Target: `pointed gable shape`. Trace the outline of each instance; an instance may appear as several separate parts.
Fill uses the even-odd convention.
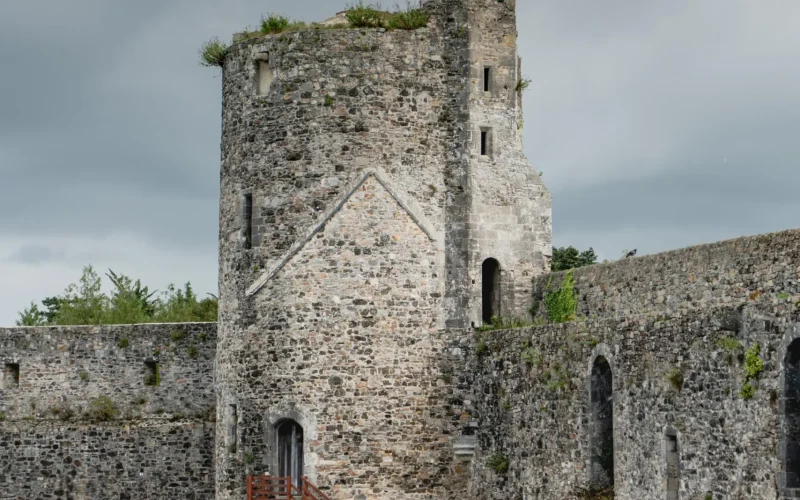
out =
[[[289,249],[281,258],[267,269],[247,290],[247,296],[253,296],[270,280],[324,228],[342,209],[353,196],[369,179],[374,178],[377,182],[408,215],[411,219],[428,238],[432,242],[438,246],[441,245],[441,239],[434,227],[426,218],[421,208],[414,200],[397,189],[386,174],[380,168],[373,168],[364,171],[352,182],[344,192],[341,198],[312,225]]]

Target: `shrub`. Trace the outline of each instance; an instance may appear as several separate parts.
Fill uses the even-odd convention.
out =
[[[404,11],[395,13],[390,16],[387,24],[389,28],[394,29],[414,30],[428,26],[429,15],[420,9],[413,9],[409,7]]]
[[[494,471],[499,474],[505,474],[508,470],[509,464],[508,459],[504,456],[500,454],[495,454],[487,458],[486,466]]]
[[[129,346],[129,340],[126,338],[121,338],[118,343],[118,347],[121,348],[128,348]]]
[[[752,379],[758,378],[763,370],[763,361],[760,357],[760,346],[757,344],[753,344],[750,349],[749,348],[745,354],[745,366],[744,366],[747,378]]]
[[[5,421],[7,417],[5,412],[0,411],[0,422],[4,422]]]
[[[360,0],[358,4],[355,4],[347,9],[345,16],[350,26],[357,28],[377,28],[386,27],[388,19],[386,13],[380,10],[380,5],[366,5]]]
[[[577,299],[574,289],[574,284],[573,271],[569,270],[566,274],[560,290],[548,293],[545,299],[545,303],[550,320],[555,323],[561,323],[574,320],[577,312]]]
[[[116,417],[118,413],[118,409],[115,403],[107,396],[102,395],[92,399],[89,403],[87,413],[88,417],[98,421],[107,421]]]
[[[86,382],[89,380],[89,375],[87,371],[81,371],[79,374],[79,379],[80,377],[81,381]]]
[[[755,396],[755,388],[748,382],[746,382],[742,387],[740,393],[741,391],[741,395],[744,400],[748,400]]]
[[[224,64],[228,49],[228,46],[217,38],[213,38],[201,46],[200,51],[200,64],[207,67],[217,66],[222,67]]]
[[[171,339],[176,342],[183,340],[186,337],[186,333],[182,330],[174,330],[171,335]]]
[[[192,344],[187,349],[188,356],[191,358],[195,358],[199,355],[199,350],[196,345]]]
[[[334,103],[334,99],[328,94],[326,94],[325,97],[324,105],[327,107],[332,107]]]
[[[476,345],[475,350],[475,354],[479,356],[480,356],[484,354],[488,351],[488,346],[484,339],[480,339]]]

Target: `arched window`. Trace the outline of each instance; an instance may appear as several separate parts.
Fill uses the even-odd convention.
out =
[[[800,488],[800,338],[792,342],[787,350],[784,360],[783,417],[783,435],[784,445],[783,468],[785,475],[785,488]]]
[[[593,363],[590,382],[591,408],[590,463],[590,483],[592,487],[599,489],[610,488],[614,486],[614,452],[612,371],[609,362],[602,356],[598,356]]]
[[[277,439],[278,477],[291,477],[292,483],[299,487],[303,473],[303,429],[298,423],[290,419],[279,421],[275,426]]]
[[[484,260],[482,267],[482,319],[485,324],[491,323],[492,317],[500,315],[500,298],[501,294],[500,285],[500,265],[498,261],[492,258]]]
[[[679,500],[680,463],[680,458],[678,444],[678,438],[676,430],[668,426],[664,433],[664,446],[666,467],[665,471],[666,487],[666,500]]]

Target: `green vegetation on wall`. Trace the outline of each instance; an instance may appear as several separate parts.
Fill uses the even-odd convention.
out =
[[[504,455],[500,454],[495,454],[487,458],[486,466],[494,471],[499,474],[505,474],[508,470],[509,464],[508,460]]]
[[[363,28],[380,28],[388,30],[414,30],[428,26],[429,18],[427,13],[421,9],[409,6],[405,9],[394,12],[383,11],[378,4],[365,4],[362,0],[357,3],[349,6],[345,12],[346,23],[327,25],[316,23],[307,24],[303,21],[291,20],[285,16],[277,14],[271,14],[261,19],[259,29],[255,31],[244,31],[234,36],[234,42],[240,42],[269,35],[305,30]],[[200,64],[209,67],[223,67],[229,46],[215,37],[203,44],[200,49]]]
[[[549,292],[545,298],[545,303],[549,319],[554,323],[561,323],[571,321],[575,319],[577,312],[577,298],[574,289],[574,284],[573,271],[569,270],[566,274],[560,290]]]

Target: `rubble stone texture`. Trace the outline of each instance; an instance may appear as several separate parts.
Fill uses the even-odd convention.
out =
[[[574,270],[576,309],[565,324],[551,324],[547,297],[561,289],[566,273],[550,273],[550,196],[522,153],[520,81],[513,0],[428,0],[429,26],[420,30],[322,29],[272,35],[233,44],[224,65],[220,229],[220,315],[218,324],[4,329],[0,338],[0,499],[244,499],[247,474],[281,474],[279,453],[297,445],[303,453],[290,461],[334,500],[597,499],[612,489],[617,500],[684,499],[800,498],[800,230],[750,237]],[[503,318],[522,317],[537,326],[480,333],[485,299]],[[102,395],[115,409],[107,420],[92,409]],[[487,258],[499,262],[500,275],[482,275]],[[497,285],[495,293],[483,293],[484,277]],[[161,384],[149,386],[156,365]]]
[[[459,405],[450,405],[450,386],[440,358],[455,328],[460,332],[482,323],[482,263],[489,257],[501,262],[499,316],[524,316],[530,304],[530,279],[546,271],[550,254],[550,198],[540,179],[523,155],[521,137],[520,61],[517,57],[515,3],[492,0],[427,1],[430,25],[419,30],[347,29],[311,30],[273,35],[233,44],[223,68],[223,119],[220,272],[221,293],[218,358],[217,499],[242,499],[245,473],[277,473],[275,427],[282,419],[293,418],[304,429],[303,460],[308,478],[336,499],[417,499],[464,498],[468,465],[457,460],[452,449],[464,426]],[[489,68],[488,92],[483,79]],[[242,466],[249,453],[256,459]]]

